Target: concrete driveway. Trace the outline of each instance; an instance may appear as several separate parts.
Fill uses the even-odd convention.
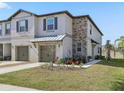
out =
[[[0,84],[0,91],[40,91],[36,89],[21,87],[12,85],[3,84]]]
[[[31,63],[23,62],[18,62],[13,61],[9,62],[4,62],[0,63],[0,74],[4,74],[7,73],[21,70],[26,69],[27,69],[40,66],[46,64],[44,63],[37,63],[39,62],[35,63]],[[22,87],[11,85],[4,84],[0,84],[0,91],[39,91],[39,90],[28,88]]]
[[[18,62],[13,62],[12,64],[12,60],[9,67],[9,63],[7,62],[8,63],[3,63],[1,64],[0,62],[0,74],[4,74],[7,73],[21,70],[31,68],[40,66],[46,63],[37,63],[39,62],[33,63],[25,63],[23,62],[22,64],[18,64]],[[6,66],[6,64],[7,64],[7,65]]]

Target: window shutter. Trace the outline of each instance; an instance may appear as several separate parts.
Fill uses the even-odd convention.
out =
[[[16,25],[16,31],[19,32],[19,22],[17,20]]]
[[[54,18],[55,26],[55,31],[58,27],[58,18],[56,17]]]
[[[26,27],[26,31],[28,31],[28,20],[25,20]]]
[[[46,19],[43,19],[43,31],[46,31]]]

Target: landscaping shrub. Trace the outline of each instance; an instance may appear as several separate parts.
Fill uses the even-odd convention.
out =
[[[59,61],[60,64],[64,64],[65,63],[65,59],[63,58],[62,57]]]
[[[105,56],[96,55],[95,58],[96,59],[105,59]]]
[[[105,59],[105,56],[100,56],[100,59]]]
[[[88,63],[90,60],[91,59],[93,58],[91,56],[87,56]]]
[[[0,57],[0,61],[3,61],[3,57]]]
[[[62,58],[57,61],[61,64],[62,64],[73,65],[71,64],[80,65],[82,63],[86,63],[86,57],[84,56],[80,57],[82,56],[77,56],[70,58],[71,57]]]
[[[97,55],[96,54],[95,59],[100,59],[100,57],[101,56]]]

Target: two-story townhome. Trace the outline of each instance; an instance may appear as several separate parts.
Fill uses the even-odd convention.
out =
[[[47,14],[39,15],[20,9],[14,14],[6,20],[1,20],[0,23],[0,57],[4,59],[9,59],[15,61],[23,61],[40,62],[44,62],[51,61],[57,59],[68,57],[78,56],[85,57],[91,56],[93,58],[97,55],[101,54],[102,35],[104,35],[102,33],[93,21],[88,15],[84,16],[74,16],[70,13],[67,11],[63,11],[52,13]]]

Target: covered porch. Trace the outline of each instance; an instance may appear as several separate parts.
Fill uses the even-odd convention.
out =
[[[98,47],[96,46],[100,44],[99,43],[92,39],[91,40],[92,52],[92,58],[94,61],[96,54],[97,56],[98,49],[95,49]]]
[[[48,62],[55,61],[55,60],[63,58],[63,40],[65,36],[66,35],[55,35],[53,36],[43,36],[39,38],[36,38],[32,40],[31,41],[35,47],[38,46],[38,61],[41,62]]]

